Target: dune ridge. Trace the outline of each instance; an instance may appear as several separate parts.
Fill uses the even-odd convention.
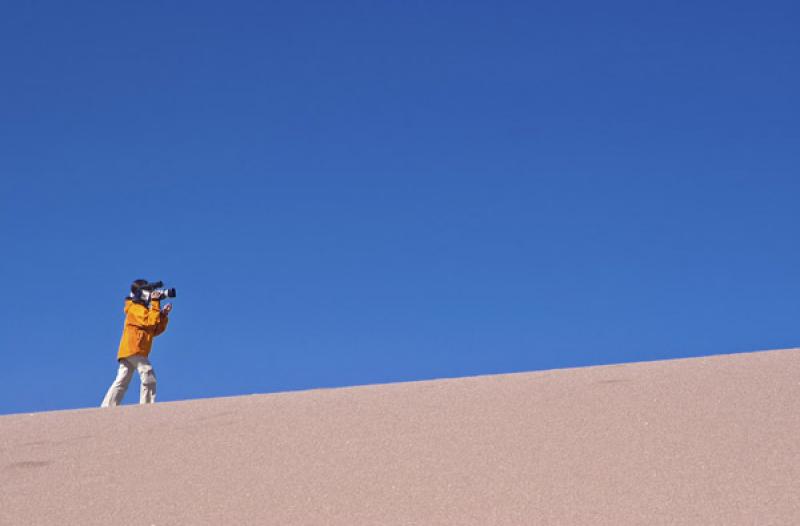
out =
[[[0,525],[191,525],[214,524],[337,525],[544,525],[585,524],[800,525],[800,352],[790,349],[687,359],[440,380],[161,403],[153,405],[0,416]]]

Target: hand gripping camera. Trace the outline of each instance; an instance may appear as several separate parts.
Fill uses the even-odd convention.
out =
[[[161,298],[176,298],[176,288],[164,288],[164,285],[162,281],[156,281],[148,284],[149,289],[144,289],[152,292],[159,291],[161,295]]]
[[[150,300],[152,293],[156,291],[160,292],[162,298],[176,298],[176,288],[164,288],[163,281],[149,282],[145,280],[137,280],[132,287],[132,291],[130,295],[134,300],[138,300],[146,302]]]

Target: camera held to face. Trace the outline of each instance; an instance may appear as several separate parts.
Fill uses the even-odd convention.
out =
[[[138,300],[146,303],[150,301],[154,292],[158,292],[161,298],[176,298],[176,288],[164,288],[164,285],[162,281],[150,282],[143,280],[137,280],[132,287],[132,291],[130,295],[134,300]]]
[[[164,285],[162,281],[156,281],[148,284],[149,290],[151,293],[156,291],[160,293],[161,298],[176,298],[176,288],[164,288]]]

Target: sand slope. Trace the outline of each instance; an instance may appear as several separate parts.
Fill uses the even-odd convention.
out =
[[[0,417],[0,525],[152,525],[253,524],[282,525],[492,525],[622,525],[690,524],[695,525],[800,525],[800,351],[786,350],[695,359],[290,393]]]

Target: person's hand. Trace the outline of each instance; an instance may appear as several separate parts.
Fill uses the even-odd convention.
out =
[[[171,304],[166,304],[163,309],[162,312],[163,314],[167,315],[171,312],[173,305]]]
[[[151,296],[150,295],[151,300],[158,300],[160,299],[162,295],[161,291],[157,290],[153,290],[155,291],[152,291]]]

